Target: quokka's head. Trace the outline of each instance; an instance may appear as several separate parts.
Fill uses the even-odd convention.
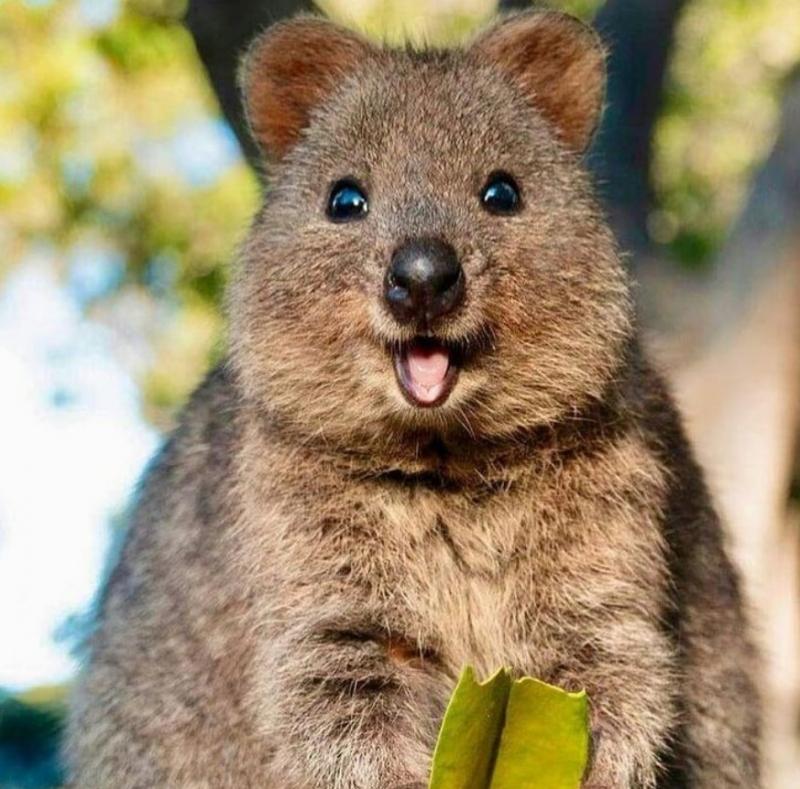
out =
[[[302,18],[275,26],[255,41],[243,63],[241,78],[249,122],[266,162],[269,181],[264,203],[248,236],[230,298],[233,354],[248,396],[301,434],[355,450],[417,437],[500,439],[571,415],[602,393],[616,372],[630,324],[629,293],[611,237],[592,199],[580,161],[599,118],[604,95],[604,53],[597,36],[580,22],[557,12],[534,12],[503,19],[460,50],[400,51],[377,47],[356,34],[319,19]]]

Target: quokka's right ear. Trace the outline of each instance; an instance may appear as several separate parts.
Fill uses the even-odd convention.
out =
[[[255,39],[243,60],[239,74],[239,80],[244,99],[247,118],[254,138],[269,160],[281,159],[297,142],[303,130],[308,126],[313,110],[325,101],[341,82],[379,52],[360,36],[321,18],[301,17],[271,27]]]

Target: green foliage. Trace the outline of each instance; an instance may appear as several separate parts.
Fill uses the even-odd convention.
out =
[[[554,7],[576,16],[590,22],[593,16],[602,4],[599,0],[552,0],[548,4]]]
[[[69,287],[87,265],[98,286],[80,298],[89,316],[105,324],[119,340],[119,353],[141,382],[148,416],[158,425],[167,425],[174,406],[188,394],[221,342],[220,298],[233,249],[255,207],[257,193],[256,181],[239,156],[230,133],[228,159],[215,168],[205,163],[219,152],[207,151],[209,132],[226,142],[226,134],[189,34],[173,15],[181,10],[175,3],[138,0],[128,5],[111,23],[97,28],[83,20],[77,0],[56,0],[45,7],[7,0],[0,15],[0,230],[4,250],[0,274],[43,254]]]
[[[400,44],[407,41],[442,45],[451,44],[462,40],[494,12],[496,5],[495,0],[459,0],[455,2],[426,2],[422,0],[374,0],[370,2],[355,4],[340,0],[317,0],[317,4],[326,14],[358,29],[378,40],[393,44]]]
[[[571,693],[531,678],[514,681],[507,670],[501,669],[483,683],[476,682],[472,667],[466,667],[450,700],[441,728],[433,760],[429,789],[578,789],[587,765],[589,752],[588,701],[585,692]]]
[[[679,25],[665,95],[665,102],[654,142],[654,177],[660,205],[650,224],[655,240],[669,244],[678,257],[690,266],[707,264],[740,208],[752,173],[769,150],[774,139],[780,104],[782,78],[800,59],[800,4],[776,0],[760,0],[756,3],[739,0],[691,0]]]

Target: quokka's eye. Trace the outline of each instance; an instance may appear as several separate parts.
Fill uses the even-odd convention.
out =
[[[369,209],[367,197],[363,189],[354,181],[350,179],[336,181],[331,190],[327,208],[327,215],[333,222],[345,222],[362,218],[367,215]]]
[[[521,200],[517,184],[511,176],[503,172],[498,172],[491,175],[481,194],[481,203],[486,210],[494,214],[512,214],[519,210]]]

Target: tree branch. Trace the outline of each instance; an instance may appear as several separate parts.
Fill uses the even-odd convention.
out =
[[[270,0],[266,2],[257,2],[253,0],[191,0],[185,18],[185,23],[190,31],[224,115],[237,137],[247,159],[257,172],[259,157],[246,125],[237,82],[237,72],[239,59],[256,33],[275,21],[303,11],[311,11],[313,7],[311,0]]]
[[[595,24],[610,50],[607,108],[589,157],[589,162],[618,238],[623,247],[635,253],[644,252],[649,245],[646,223],[653,199],[650,178],[653,129],[661,107],[664,81],[677,22],[687,0],[608,0],[597,15]]]

